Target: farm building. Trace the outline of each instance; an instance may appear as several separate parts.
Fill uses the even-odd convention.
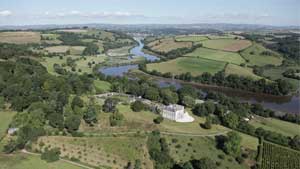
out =
[[[163,105],[161,113],[163,117],[168,119],[173,120],[177,122],[190,122],[194,121],[194,118],[187,113],[184,109],[184,106],[179,105],[175,104],[172,105],[164,106]]]

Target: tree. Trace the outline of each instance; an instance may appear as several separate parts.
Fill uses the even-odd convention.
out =
[[[90,125],[97,122],[97,113],[96,109],[94,105],[89,105],[83,116],[83,120],[84,119],[86,123],[90,124]]]
[[[290,144],[293,149],[300,150],[300,136],[299,135],[295,135],[297,136],[294,136],[291,140],[289,144]]]
[[[162,99],[164,104],[168,105],[169,104],[174,104],[178,102],[178,97],[177,93],[173,92],[169,89],[163,89],[160,91],[160,95]]]
[[[159,124],[165,119],[161,116],[159,116],[153,120],[155,122],[153,123]]]
[[[98,50],[99,48],[96,44],[92,43],[88,43],[88,44],[84,50],[83,53],[83,55],[94,55],[98,54]]]
[[[203,157],[205,158],[201,158],[200,160],[192,160],[191,162],[193,166],[194,169],[216,169],[217,167],[214,161],[207,157]]]
[[[61,153],[59,148],[54,148],[49,150],[47,147],[44,152],[41,155],[41,159],[44,160],[49,163],[50,162],[54,162],[59,160],[60,153]]]
[[[138,100],[139,101],[135,101],[135,102],[131,104],[131,109],[136,112],[139,112],[145,109],[146,107],[146,105],[142,102]]]
[[[72,114],[67,117],[66,118],[65,123],[65,127],[70,133],[75,132],[79,128],[81,120],[80,116]]]
[[[117,106],[118,101],[117,99],[111,98],[107,98],[104,103],[102,107],[102,110],[105,112],[113,112],[113,113],[117,111],[116,104]]]
[[[181,99],[181,103],[185,106],[189,107],[193,107],[195,104],[195,99],[193,97],[189,96],[183,96],[182,101]]]
[[[203,126],[203,128],[207,129],[211,129],[212,127],[212,121],[210,117],[208,116],[206,119],[205,123],[201,126]]]
[[[238,126],[239,122],[239,117],[234,113],[230,112],[230,113],[224,115],[223,119],[222,117],[222,123],[223,121],[224,125],[234,129],[235,128]]]
[[[124,117],[123,114],[122,114],[118,112],[114,112],[111,116],[110,114],[110,122],[111,126],[118,126],[122,125]]]
[[[159,101],[160,99],[160,97],[158,89],[153,87],[151,87],[147,89],[145,93],[145,96],[143,96],[147,99],[155,101]]]
[[[75,96],[72,101],[71,106],[72,104],[72,109],[74,110],[76,106],[80,108],[82,108],[84,106],[84,102],[83,101],[79,96]]]
[[[238,156],[240,152],[240,148],[241,140],[242,140],[241,136],[238,135],[238,133],[231,131],[232,132],[228,132],[227,137],[227,139],[225,140],[223,148],[224,152],[233,156]]]
[[[49,124],[50,125],[55,128],[63,129],[64,128],[64,124],[62,123],[64,123],[64,119],[62,114],[56,113],[52,113],[48,116]]]

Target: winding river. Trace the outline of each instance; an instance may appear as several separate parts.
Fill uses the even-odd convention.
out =
[[[242,91],[238,91],[231,89],[219,87],[215,87],[202,85],[193,85],[196,87],[205,91],[211,91],[209,90],[221,92],[228,96],[235,97],[239,98],[242,102],[256,103],[260,103],[265,107],[273,110],[281,112],[296,113],[300,113],[300,99],[299,95],[289,96],[273,96],[261,94],[251,93],[246,92]],[[136,69],[139,67],[136,65],[125,65],[123,66],[116,66],[105,68],[99,69],[99,71],[106,75],[118,76],[122,76],[130,70],[132,69]],[[144,45],[139,37],[134,39],[138,42],[138,45],[130,50],[130,54],[133,56],[138,56],[145,57],[146,60],[151,61],[159,60],[160,59],[156,56],[144,53],[142,49],[143,49]],[[178,80],[165,79],[157,79],[157,84],[161,87],[169,86],[172,85],[176,87],[177,89],[181,87],[184,82],[176,81]]]

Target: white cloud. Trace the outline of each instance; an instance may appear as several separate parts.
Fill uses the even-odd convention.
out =
[[[8,10],[2,10],[4,11],[0,11],[0,16],[4,16],[3,17],[12,15],[12,12]]]
[[[59,12],[53,13],[49,12],[45,12],[44,15],[48,17],[84,17],[93,18],[97,18],[102,17],[100,18],[111,17],[126,17],[139,16],[143,16],[141,15],[135,14],[128,12],[116,11],[118,12],[83,12],[75,10],[71,10],[73,11],[63,12]]]

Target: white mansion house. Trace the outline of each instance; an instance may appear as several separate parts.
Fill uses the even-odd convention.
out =
[[[175,120],[177,122],[193,122],[194,120],[194,118],[188,114],[188,113],[184,111],[184,106],[179,105],[175,104],[171,104],[173,105],[163,106],[162,109],[161,113],[163,117],[171,120]]]

